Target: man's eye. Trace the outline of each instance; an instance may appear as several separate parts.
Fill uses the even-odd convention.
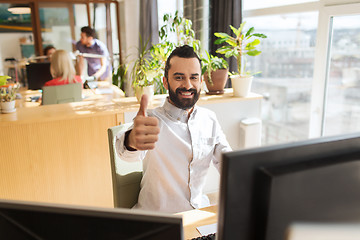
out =
[[[175,80],[182,80],[184,78],[181,76],[177,76],[176,75]]]
[[[198,77],[196,76],[190,78],[193,80],[198,80]]]

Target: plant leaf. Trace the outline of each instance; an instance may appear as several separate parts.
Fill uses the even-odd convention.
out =
[[[260,52],[262,51],[254,50],[250,50],[252,51],[248,51],[246,54],[250,56],[256,56],[262,53]]]
[[[242,22],[238,30],[240,32],[242,32],[243,29],[246,23],[247,22],[243,22],[243,24]]]
[[[229,51],[231,51],[232,48],[229,46],[223,46],[215,51],[218,53],[223,54],[224,54]]]
[[[234,47],[238,46],[237,45],[236,41],[234,40],[236,39],[230,38],[232,39],[227,39],[226,42],[230,45]]]
[[[227,39],[225,38],[220,38],[216,40],[215,39],[214,44],[220,44],[224,42],[226,42]]]
[[[235,35],[236,36],[240,36],[238,35],[242,32],[239,31],[241,30],[234,27],[231,25],[230,26],[231,30],[232,30]]]
[[[245,37],[247,37],[251,35],[254,31],[255,30],[254,27],[251,27],[247,32],[245,35]]]
[[[254,36],[262,38],[267,38],[267,36],[265,34],[255,33],[251,36]]]
[[[221,33],[218,32],[214,33],[215,36],[221,38],[231,38],[231,36],[225,33]]]
[[[4,76],[0,76],[0,86],[6,85],[7,81],[7,79],[10,79],[11,77],[6,75]]]

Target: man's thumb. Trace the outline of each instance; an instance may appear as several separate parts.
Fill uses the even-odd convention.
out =
[[[137,115],[146,116],[147,116],[147,112],[146,114],[148,103],[148,96],[145,94],[143,94],[140,102],[140,107]]]

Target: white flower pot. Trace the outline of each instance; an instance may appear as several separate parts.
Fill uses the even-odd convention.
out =
[[[135,95],[138,101],[139,103],[141,99],[142,94],[143,95],[144,94],[148,95],[149,103],[151,102],[154,94],[154,85],[149,85],[151,86],[146,86],[142,87],[138,86],[135,88]]]
[[[245,97],[250,93],[253,76],[245,76],[233,75],[230,77],[231,79],[233,91],[234,96],[239,97]]]
[[[4,113],[11,113],[16,111],[15,104],[15,99],[14,101],[6,102],[1,102],[1,112]]]

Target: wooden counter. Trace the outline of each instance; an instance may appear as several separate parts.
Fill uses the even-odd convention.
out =
[[[39,94],[38,92],[30,91],[23,92],[23,100],[17,100],[17,111],[10,114],[0,114],[0,135],[1,139],[0,156],[0,198],[81,205],[107,207],[113,207],[110,161],[107,134],[107,129],[125,121],[125,116],[135,114],[139,107],[135,97],[114,99],[109,95],[99,95],[84,89],[86,97],[82,102],[42,106],[37,102],[28,102],[29,96]],[[261,96],[253,93],[247,98],[235,98],[230,91],[225,94],[217,96],[207,96],[202,94],[199,104],[205,106],[210,103],[245,102],[252,100],[261,101]],[[154,97],[151,108],[161,105],[165,99],[166,95],[159,95]]]

